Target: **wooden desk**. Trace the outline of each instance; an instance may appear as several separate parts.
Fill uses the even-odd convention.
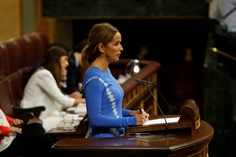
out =
[[[92,156],[101,157],[119,157],[129,157],[133,156],[138,157],[149,156],[172,157],[207,157],[208,153],[208,145],[213,136],[214,132],[213,128],[209,124],[204,121],[201,121],[201,125],[196,135],[189,133],[181,131],[176,132],[165,135],[163,134],[154,134],[147,136],[146,134],[145,138],[135,136],[131,136],[127,135],[123,137],[109,138],[99,138],[89,139],[83,138],[63,139],[57,142],[52,148],[55,153],[55,155],[59,157],[63,156],[72,157],[88,157]],[[152,138],[149,137],[152,136]]]
[[[46,133],[49,138],[50,138],[52,143],[56,143],[58,141],[62,139],[75,138],[84,138],[86,133],[87,127],[86,129],[87,125],[86,124],[87,114],[82,120],[80,123],[75,129],[71,130],[67,131],[69,130],[57,129],[59,128],[54,128],[50,130]]]

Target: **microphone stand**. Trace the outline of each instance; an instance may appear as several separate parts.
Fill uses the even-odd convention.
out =
[[[173,117],[174,115],[173,111],[170,106],[162,95],[158,88],[157,88],[156,84],[155,84],[152,82],[144,80],[137,79],[133,79],[140,82],[139,83],[141,82],[151,84],[155,86],[158,92],[168,107],[172,115]]]
[[[143,80],[135,79],[134,78],[135,81],[145,86],[146,86],[150,93],[154,101],[162,115],[165,122],[165,132],[166,130],[165,134],[167,134],[169,129],[168,128],[168,124],[165,116],[164,115],[164,114],[161,109],[159,105],[152,92],[150,88],[143,82],[141,81]]]

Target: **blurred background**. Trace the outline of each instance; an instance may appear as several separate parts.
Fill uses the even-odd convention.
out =
[[[206,50],[208,29],[206,21],[208,16],[208,4],[203,0],[146,0],[83,0],[2,0],[0,6],[0,15],[1,19],[0,28],[0,41],[6,40],[39,31],[46,33],[50,39],[50,43],[56,42],[60,42],[72,48],[82,40],[87,38],[89,31],[94,23],[105,22],[109,22],[118,28],[122,35],[122,45],[124,49],[122,53],[121,58],[141,59],[154,60],[161,63],[161,67],[158,73],[158,88],[164,98],[159,96],[158,101],[166,115],[169,113],[168,108],[163,99],[165,99],[175,112],[179,114],[179,109],[186,99],[194,99],[199,106],[201,117],[204,121],[204,114],[217,114],[204,110],[205,106],[210,104],[204,104],[206,97],[204,97],[204,59]],[[214,154],[221,154],[215,151],[220,151],[222,147],[214,148],[214,153],[210,146],[210,153]]]

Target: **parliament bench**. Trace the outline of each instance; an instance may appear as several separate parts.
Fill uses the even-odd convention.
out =
[[[25,110],[25,109],[20,108],[20,102],[23,96],[23,92],[26,78],[29,71],[32,66],[37,60],[41,58],[49,44],[49,37],[45,34],[41,32],[34,32],[31,34],[25,35],[18,38],[13,38],[4,41],[0,41],[0,107],[5,114],[15,118],[19,118],[23,119],[26,124],[28,119],[32,117],[34,114],[38,114],[46,108],[43,107],[39,107]]]

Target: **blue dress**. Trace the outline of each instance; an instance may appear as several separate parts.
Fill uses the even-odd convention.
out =
[[[86,102],[87,113],[89,121],[88,128],[86,135],[86,138],[112,137],[117,136],[122,136],[125,132],[125,127],[132,126],[136,125],[136,118],[129,115],[132,110],[126,110],[122,109],[122,104],[124,93],[123,89],[116,80],[111,73],[110,68],[106,71],[101,70],[96,67],[90,67],[86,72],[84,76],[82,84],[83,84],[83,91],[85,96]]]

